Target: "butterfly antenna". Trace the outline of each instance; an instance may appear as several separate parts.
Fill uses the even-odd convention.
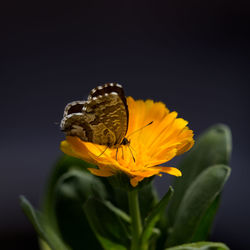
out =
[[[136,153],[135,149],[130,145],[128,146]]]
[[[139,129],[134,131],[127,136],[128,137],[140,131],[146,127],[152,124],[154,122],[152,121],[150,122],[144,126],[140,128]]]

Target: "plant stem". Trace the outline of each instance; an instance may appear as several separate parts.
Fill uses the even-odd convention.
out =
[[[140,212],[138,196],[138,192],[136,189],[132,190],[134,191],[128,192],[128,197],[130,214],[132,222],[132,235],[131,250],[139,250],[140,248],[139,243],[140,245],[140,238],[142,231],[141,217]]]

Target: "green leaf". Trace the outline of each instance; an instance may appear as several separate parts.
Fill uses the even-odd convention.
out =
[[[212,225],[212,223],[214,219],[219,206],[221,195],[218,195],[212,203],[204,214],[204,216],[202,217],[198,227],[197,228],[197,229],[193,236],[192,241],[195,242],[201,241],[208,238]]]
[[[39,239],[39,246],[41,250],[51,250],[51,249],[45,241],[40,238]]]
[[[219,124],[212,127],[199,137],[194,146],[186,156],[182,160],[178,168],[182,171],[182,178],[177,178],[173,186],[175,193],[171,201],[168,211],[168,215],[170,224],[173,225],[176,217],[176,213],[183,198],[187,189],[199,174],[204,170],[210,166],[217,164],[222,164],[229,165],[229,162],[232,146],[230,129],[226,125]]]
[[[151,181],[146,185],[145,185],[140,189],[138,190],[139,194],[139,200],[141,216],[144,219],[151,212],[153,208],[159,200],[158,197],[156,190]],[[108,196],[108,200],[110,200],[112,204],[124,211],[128,214],[129,212],[128,199],[128,195],[126,190],[117,187],[110,184],[106,178],[102,178],[101,180],[105,185],[107,190]]]
[[[83,203],[91,196],[93,196],[100,199],[106,199],[107,195],[105,187],[98,177],[95,176],[88,172],[85,172],[81,170],[73,169],[62,175],[59,180],[55,189],[55,195],[57,196],[59,195],[67,199],[72,200],[81,201],[79,202]]]
[[[153,185],[153,179],[149,180],[148,179],[148,183],[144,183],[138,190],[139,201],[140,211],[142,222],[148,216],[154,207],[155,207],[159,200],[157,192],[154,186]],[[117,188],[117,185],[113,185],[113,182],[110,183],[108,179],[104,178],[101,178],[102,182],[105,183],[106,188],[108,192],[108,200],[118,208],[123,211],[127,214],[129,214],[128,197],[127,191],[123,189],[119,188]],[[162,212],[161,217],[161,218],[157,223],[156,227],[160,229],[164,228],[165,230],[166,222],[166,214]],[[160,235],[161,239],[161,246],[163,246],[165,242],[166,236],[165,238],[162,234]],[[154,239],[159,238],[159,234],[155,233],[154,235]],[[128,184],[129,183],[129,179],[127,179]],[[154,228],[154,233],[156,228]],[[160,241],[157,241],[157,245],[158,243]],[[152,237],[150,240],[151,241]],[[150,244],[151,245],[154,243]],[[156,248],[151,248],[154,249]]]
[[[99,238],[100,242],[102,242],[102,245],[105,250],[127,250],[128,248],[126,247],[111,241],[109,239],[101,237],[100,235]]]
[[[140,209],[141,215],[143,219],[147,217],[151,212],[156,205],[158,203],[159,199],[157,192],[154,186],[152,181],[147,185],[146,185],[141,189],[139,191],[139,199]]]
[[[72,157],[65,155],[63,155],[58,161],[52,171],[46,187],[44,198],[42,204],[42,210],[46,215],[48,218],[51,224],[55,228],[57,228],[57,222],[55,216],[54,202],[55,200],[54,196],[55,194],[55,188],[60,177],[71,169],[74,168],[78,168],[84,171],[89,167],[90,167],[94,166],[82,160]]]
[[[90,226],[88,223],[86,216],[82,208],[84,204],[89,197],[96,197],[103,200],[106,196],[106,192],[105,187],[99,179],[90,173],[75,169],[73,169],[62,175],[57,184],[54,199],[55,197],[55,214],[58,224],[60,231],[65,241],[75,250],[80,250],[84,247],[88,249],[102,249]]]
[[[197,243],[193,243],[185,244],[173,247],[165,249],[166,250],[229,250],[229,249],[225,244],[217,242],[195,242]]]
[[[174,191],[172,187],[170,186],[168,191],[165,195],[160,201],[153,209],[151,213],[149,215],[145,220],[145,224],[143,230],[141,238],[141,246],[146,245],[153,232],[154,227],[161,217],[162,213],[165,212],[166,207],[173,194]]]
[[[106,200],[105,204],[108,208],[118,216],[124,221],[125,221],[125,222],[130,224],[131,222],[131,217],[126,213],[122,210],[113,205],[111,202],[107,201]]]
[[[84,210],[87,216],[89,222],[92,228],[104,249],[111,249],[110,244],[119,245],[119,246],[128,247],[130,243],[130,236],[128,232],[128,228],[121,218],[115,213],[106,205],[104,201],[92,198],[89,198],[87,202],[86,202],[84,206]]]
[[[167,242],[167,246],[172,246],[189,242],[193,242],[193,239],[197,236],[197,232],[202,225],[199,224],[203,221],[203,216],[205,215],[209,208],[221,191],[224,185],[230,174],[230,168],[224,165],[216,165],[208,168],[201,173],[195,180],[188,189],[185,194],[179,208],[177,212],[175,223],[172,232],[169,236]]]
[[[45,216],[44,216],[39,212],[34,210],[34,209],[27,199],[25,197],[21,196],[20,198],[21,204],[22,209],[33,225],[40,238],[45,241],[52,250],[59,250],[57,249],[64,250],[70,250],[70,249],[63,241],[60,237],[50,226]]]

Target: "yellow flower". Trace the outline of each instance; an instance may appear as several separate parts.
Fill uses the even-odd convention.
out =
[[[126,138],[130,141],[130,145],[121,145],[118,149],[118,155],[115,148],[108,148],[107,150],[105,146],[83,141],[77,137],[67,136],[65,141],[61,141],[61,150],[65,153],[71,156],[82,159],[88,162],[95,164],[99,168],[89,168],[90,172],[95,175],[105,177],[112,176],[120,172],[124,173],[129,176],[131,185],[134,187],[141,181],[146,178],[163,173],[167,173],[176,176],[181,176],[181,172],[177,168],[161,166],[159,165],[169,161],[174,157],[183,153],[190,149],[194,145],[193,135],[193,131],[187,127],[188,122],[181,118],[177,118],[177,112],[170,112],[162,102],[155,102],[151,100],[139,100],[135,101],[132,97],[127,97],[129,113],[129,124]],[[153,121],[152,125],[144,126]],[[133,155],[135,159],[134,162]]]

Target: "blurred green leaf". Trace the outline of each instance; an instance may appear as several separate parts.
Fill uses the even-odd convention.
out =
[[[84,206],[84,210],[87,216],[89,222],[92,228],[104,249],[112,249],[111,246],[115,249],[120,249],[114,246],[126,247],[125,248],[129,246],[130,242],[130,236],[128,232],[128,227],[119,216],[110,209],[105,203],[106,202],[93,198],[89,198],[87,202],[86,202]]]
[[[209,234],[211,230],[212,224],[219,206],[221,195],[218,195],[212,203],[204,214],[199,223],[199,225],[193,236],[192,241],[195,242],[202,241],[208,238]]]
[[[40,238],[39,239],[39,246],[41,250],[51,250],[51,249],[45,241]]]
[[[55,229],[57,226],[57,224],[55,216],[55,205],[54,201],[55,189],[57,183],[60,177],[71,169],[74,168],[78,168],[84,171],[89,167],[90,167],[94,166],[88,163],[87,163],[82,160],[72,157],[66,155],[62,155],[58,161],[55,165],[50,175],[46,188],[42,204],[42,210],[46,215],[48,218],[51,224]]]
[[[85,172],[81,170],[75,169],[71,169],[60,178],[55,189],[55,194],[56,196],[60,195],[70,200],[75,200],[79,201],[83,203],[91,196],[93,196],[100,199],[106,199],[107,195],[105,186],[103,184],[98,177],[95,176],[88,172]]]
[[[124,221],[125,221],[125,222],[130,224],[131,222],[131,217],[126,213],[122,210],[113,205],[111,202],[107,201],[106,200],[105,205],[112,211]]]
[[[139,197],[140,209],[141,215],[143,219],[147,217],[149,215],[156,205],[158,203],[159,199],[157,192],[154,186],[153,185],[153,181],[150,182],[150,183],[146,185],[141,189],[139,191]]]
[[[40,238],[44,240],[52,250],[59,250],[57,249],[64,250],[68,250],[72,249],[68,247],[63,241],[60,237],[50,226],[46,217],[41,214],[40,212],[36,211],[25,197],[21,196],[20,198],[21,204],[22,209],[33,225],[36,231]]]
[[[157,228],[153,228],[153,229],[150,239],[149,237],[148,245],[145,247],[147,247],[146,249],[150,250],[154,250],[158,249],[162,250],[164,248],[162,247],[159,248],[157,244],[159,240],[159,237],[162,236],[161,231],[161,230]]]
[[[198,138],[194,146],[186,156],[182,160],[178,168],[182,171],[182,178],[177,178],[173,186],[175,193],[171,201],[168,211],[168,215],[170,224],[173,225],[175,220],[176,214],[187,189],[199,174],[204,170],[210,166],[217,164],[224,164],[228,166],[232,147],[231,136],[230,129],[225,125],[219,124],[214,126],[209,129],[203,134]]]
[[[152,234],[154,227],[161,217],[163,212],[165,212],[166,207],[173,194],[174,191],[172,187],[170,186],[168,191],[155,207],[154,207],[152,211],[145,220],[145,224],[143,230],[143,232],[141,238],[141,245],[144,246],[148,241]]]
[[[102,249],[90,226],[88,222],[85,214],[82,208],[84,204],[89,197],[95,197],[101,199],[105,199],[106,195],[105,187],[101,181],[96,177],[90,173],[75,169],[73,169],[62,175],[57,184],[54,199],[55,197],[55,211],[56,217],[60,231],[65,241],[75,250],[79,250],[83,249],[83,245],[87,249]]]
[[[153,208],[157,203],[159,199],[158,200],[158,195],[151,181],[142,187],[138,192],[139,192],[139,196],[140,210],[142,219],[144,219],[151,212]],[[117,207],[119,208],[128,214],[129,212],[128,199],[128,195],[126,190],[117,187],[109,183],[109,182],[105,177],[100,180],[104,183],[107,190],[108,196],[108,200]]]
[[[186,192],[183,198],[177,213],[175,223],[172,232],[167,240],[167,246],[172,246],[189,242],[193,242],[193,240],[197,235],[198,230],[203,226],[199,223],[203,221],[202,218],[206,213],[208,209],[215,200],[221,191],[224,185],[230,174],[230,168],[224,165],[216,165],[208,168],[201,173],[193,182]]]
[[[100,236],[99,235],[99,239],[101,243],[102,241],[103,249],[108,250],[126,250],[129,248],[126,248],[126,247],[119,244],[113,242],[106,238],[104,238]]]
[[[197,243],[193,243],[185,244],[169,248],[164,249],[166,250],[229,250],[229,249],[225,244],[216,242],[195,242]]]

